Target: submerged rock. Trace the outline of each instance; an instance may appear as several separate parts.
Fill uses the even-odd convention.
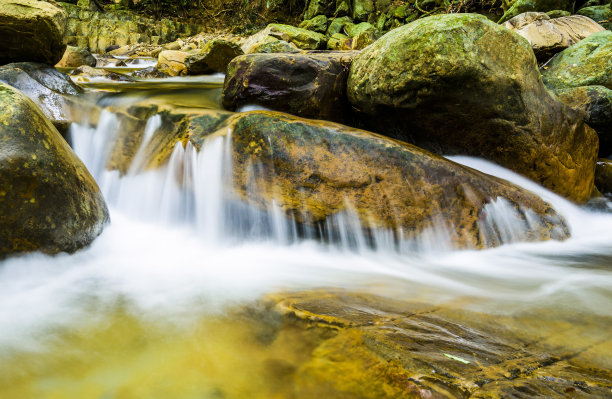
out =
[[[227,109],[234,110],[244,105],[254,104],[308,118],[342,121],[350,110],[346,96],[346,82],[350,64],[355,53],[337,52],[315,52],[313,53],[279,54],[251,54],[235,58],[228,67],[223,92],[223,104]]]
[[[0,140],[3,144],[0,148],[0,258],[15,253],[39,250],[47,253],[72,252],[89,244],[99,235],[108,219],[108,211],[97,185],[85,167],[45,117],[27,97],[8,85],[0,84]]]
[[[0,4],[0,50],[0,65],[15,62],[39,62],[54,65],[61,59],[66,48],[65,35],[67,14],[54,0],[43,1],[35,0],[3,0]]]
[[[72,82],[72,80],[67,75],[60,72],[50,65],[37,63],[13,63],[0,67],[0,81],[5,83],[18,89],[25,94],[37,104],[49,120],[61,131],[67,128],[72,119],[70,113],[70,105],[72,97],[81,93],[82,89]]]
[[[298,397],[311,398],[316,397],[373,399],[396,398],[519,398],[609,397],[612,375],[605,361],[597,360],[599,351],[610,348],[610,338],[602,338],[595,344],[573,338],[584,333],[585,324],[594,330],[605,328],[609,320],[594,322],[587,317],[543,311],[532,314],[488,314],[456,308],[451,305],[431,305],[351,292],[319,290],[268,295],[263,300],[264,306],[254,307],[249,314],[256,325],[251,331],[266,334],[268,346],[276,347],[281,339],[298,336],[302,344],[312,346],[300,362],[289,362],[292,371],[285,379],[284,390],[278,393],[278,397],[292,397],[294,392],[299,392]],[[287,358],[294,359],[289,351]]]
[[[511,19],[502,25],[507,28],[514,31],[527,39],[531,45],[538,60],[545,60],[557,53],[573,45],[592,34],[601,31],[606,30],[590,18],[580,15],[566,16],[552,19],[545,13],[530,12],[519,15]]]
[[[546,86],[552,89],[559,89],[573,87],[600,85],[612,90],[612,31],[604,31],[593,34],[571,47],[556,55],[542,70],[542,78]]]
[[[592,191],[598,144],[596,133],[584,123],[582,115],[561,102],[547,91],[541,81],[533,51],[525,39],[477,14],[453,14],[425,18],[390,32],[355,57],[350,71],[347,90],[350,102],[365,115],[364,122],[372,129],[442,154],[463,154],[484,157],[524,175],[552,190],[577,202],[587,201]],[[573,47],[580,46],[586,41],[601,34],[596,33]]]
[[[76,47],[72,46],[67,46],[66,50],[62,58],[56,65],[56,67],[65,68],[76,68],[82,65],[86,65],[91,67],[95,67],[97,63],[96,58],[86,49]]]
[[[559,99],[573,108],[584,112],[586,116],[585,120],[588,125],[596,130],[599,138],[599,156],[604,157],[612,156],[612,90],[602,86],[584,86],[575,88],[557,90],[555,93]]]

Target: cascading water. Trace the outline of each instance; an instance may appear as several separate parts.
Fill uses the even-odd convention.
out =
[[[533,216],[527,211],[521,216],[503,197],[485,206],[481,229],[491,243],[505,245],[489,250],[454,250],[444,221],[440,220],[415,239],[404,239],[401,231],[378,231],[372,236],[365,236],[363,223],[349,209],[327,219],[323,225],[305,228],[286,216],[273,201],[264,209],[255,209],[236,199],[229,188],[232,176],[231,134],[209,138],[198,152],[193,145],[177,142],[166,166],[148,171],[146,147],[162,124],[159,114],[149,118],[142,132],[142,140],[126,173],[106,169],[108,156],[121,125],[113,111],[103,109],[95,126],[73,123],[71,134],[73,148],[99,183],[111,211],[111,224],[91,246],[72,255],[62,254],[52,257],[36,254],[9,259],[0,266],[0,361],[10,361],[18,353],[43,354],[68,332],[102,320],[117,309],[144,323],[182,325],[222,311],[230,304],[248,301],[275,290],[320,287],[341,287],[407,299],[438,303],[462,300],[465,306],[490,313],[502,313],[517,309],[558,308],[599,316],[610,316],[612,305],[612,218],[610,214],[581,209],[520,176],[485,161],[462,157],[452,157],[457,162],[505,179],[537,193],[566,218],[572,237],[565,241],[524,243]],[[113,100],[105,99],[100,104],[119,104]],[[257,164],[252,164],[250,173],[257,174]]]

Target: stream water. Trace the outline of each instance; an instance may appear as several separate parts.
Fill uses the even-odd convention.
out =
[[[3,261],[0,271],[0,398],[20,398],[269,397],[270,377],[263,377],[257,363],[270,354],[262,347],[242,345],[248,330],[241,321],[225,317],[228,312],[274,291],[334,287],[408,300],[439,304],[455,304],[491,315],[542,312],[587,316],[595,323],[588,339],[598,342],[609,337],[612,325],[612,214],[580,208],[518,175],[493,164],[473,158],[453,157],[454,161],[516,183],[540,195],[567,219],[572,237],[565,241],[523,243],[511,211],[499,201],[491,206],[501,247],[485,250],[456,250],[446,241],[443,227],[432,229],[415,240],[398,243],[383,233],[367,244],[356,218],[347,212],[330,221],[339,233],[333,240],[318,240],[316,234],[297,234],[295,224],[283,217],[271,203],[267,213],[231,206],[222,183],[232,165],[225,139],[209,140],[198,154],[193,147],[177,146],[167,166],[155,171],[143,171],[139,153],[126,176],[105,170],[107,151],[119,127],[115,115],[108,109],[101,113],[96,124],[74,123],[71,129],[72,146],[100,184],[109,206],[112,222],[91,246],[76,253],[53,256],[33,254]],[[109,93],[97,100],[102,107],[127,107],[130,103],[157,96],[185,107],[199,106],[214,107],[219,97],[219,77],[208,80],[174,80],[125,84],[124,93]],[[161,124],[158,115],[149,119],[144,130],[145,143]],[[612,369],[609,344],[595,365]],[[292,356],[288,347],[281,347],[277,356]],[[91,82],[97,88],[109,88],[110,82]],[[174,177],[180,172],[182,181]]]

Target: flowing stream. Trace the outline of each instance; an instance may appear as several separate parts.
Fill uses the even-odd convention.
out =
[[[391,234],[380,233],[370,240],[362,236],[359,220],[347,211],[328,221],[336,232],[333,238],[316,231],[299,231],[294,222],[285,218],[273,203],[264,212],[233,204],[223,188],[232,164],[227,138],[209,139],[198,154],[194,147],[177,145],[167,166],[154,171],[144,171],[144,147],[162,123],[158,115],[147,119],[143,143],[126,175],[105,169],[106,158],[118,128],[118,121],[112,110],[152,96],[145,83],[132,84],[124,94],[107,94],[97,102],[105,108],[96,124],[74,123],[71,129],[72,146],[99,183],[109,206],[112,222],[91,246],[71,255],[49,256],[34,254],[9,259],[0,264],[0,392],[2,398],[259,397],[267,397],[265,389],[252,382],[258,367],[249,365],[264,354],[263,349],[236,345],[244,336],[241,323],[219,319],[230,310],[276,291],[332,287],[436,304],[456,304],[492,315],[525,312],[574,313],[593,318],[596,342],[612,332],[612,213],[582,209],[520,176],[486,161],[456,156],[452,160],[513,182],[538,194],[566,218],[572,235],[567,241],[521,243],[522,231],[511,209],[500,199],[487,210],[500,247],[486,250],[456,250],[447,242],[443,221],[414,240],[394,240]],[[218,76],[212,82],[171,80],[154,87],[158,90],[188,90],[180,98],[183,106],[218,103]],[[609,351],[597,365],[612,368]],[[220,395],[216,387],[225,384],[237,387]],[[98,88],[110,85],[106,82],[94,82]]]

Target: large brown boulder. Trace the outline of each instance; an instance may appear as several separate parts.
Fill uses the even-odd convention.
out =
[[[108,219],[108,212],[103,198],[95,181],[58,132],[31,100],[15,89],[5,84],[0,84],[0,160],[0,259],[14,253],[39,250],[48,253],[64,251],[72,252],[89,244],[100,234]]]
[[[3,0],[0,4],[0,50],[0,65],[13,62],[21,62],[25,61],[38,62],[54,65],[61,59],[66,48],[65,35],[67,14],[54,0]]]
[[[232,59],[243,54],[243,52],[238,44],[227,40],[219,39],[213,39],[205,44],[201,50],[187,57],[185,61],[189,75],[216,73],[225,73],[228,65]]]
[[[463,154],[483,157],[513,170],[574,201],[583,202],[589,199],[592,190],[598,142],[596,133],[584,123],[582,115],[561,102],[543,86],[531,46],[524,38],[476,14],[454,14],[428,17],[392,31],[356,56],[351,67],[347,89],[350,102],[367,117],[363,119],[370,128],[442,154]]]
[[[589,18],[581,15],[575,15],[567,16],[551,19],[546,13],[536,12],[528,12],[517,16],[504,23],[503,26],[514,31],[528,40],[532,47],[537,58],[542,61],[567,48],[594,33],[605,30],[601,25]]]
[[[495,205],[504,207],[504,218],[509,217],[515,226],[516,240],[562,239],[569,236],[563,218],[548,204],[532,193],[504,181],[457,164],[408,144],[364,131],[329,122],[308,120],[277,112],[259,111],[233,114],[208,111],[174,120],[175,130],[162,127],[148,143],[145,153],[145,168],[157,168],[167,163],[177,143],[190,144],[199,150],[207,138],[231,138],[232,177],[229,191],[234,199],[260,211],[267,211],[274,202],[289,219],[306,228],[329,225],[329,235],[334,236],[334,218],[342,211],[357,215],[365,237],[380,230],[390,231],[408,241],[427,232],[444,230],[450,246],[473,248],[495,246],[504,242],[505,227],[497,224]],[[121,136],[113,153],[125,155],[139,144],[127,145],[138,134],[128,133]],[[128,160],[119,155],[117,169]]]
[[[309,53],[275,54],[250,54],[235,58],[228,67],[223,93],[223,104],[227,109],[234,110],[242,105],[254,104],[304,117],[337,121],[343,121],[349,109],[346,93],[346,82],[350,65],[356,52],[315,52]]]
[[[72,46],[67,46],[66,50],[62,58],[55,66],[61,68],[76,68],[84,65],[92,67],[96,66],[97,62],[96,58],[86,49]]]

